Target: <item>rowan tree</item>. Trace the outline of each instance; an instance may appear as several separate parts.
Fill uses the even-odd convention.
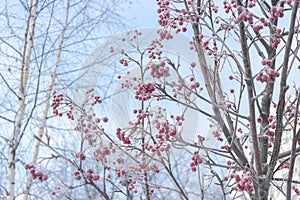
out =
[[[150,162],[155,162],[156,166],[165,170],[163,174],[170,179],[174,187],[169,189],[184,199],[192,198],[193,192],[204,198],[215,198],[207,195],[207,188],[199,182],[199,187],[186,188],[180,176],[172,174],[173,163],[168,159],[172,148],[183,146],[191,153],[190,170],[203,178],[202,169],[210,169],[210,175],[206,182],[218,182],[223,198],[269,199],[274,195],[289,199],[299,195],[298,171],[295,165],[299,149],[299,84],[295,75],[299,72],[298,42],[299,12],[299,1],[254,1],[185,1],[157,0],[159,20],[158,21],[162,28],[159,32],[160,38],[155,40],[145,49],[140,48],[138,38],[143,33],[137,32],[127,40],[139,53],[140,57],[133,57],[127,50],[111,47],[111,52],[118,51],[124,56],[119,61],[125,68],[133,64],[138,66],[138,76],[120,76],[123,88],[132,89],[134,97],[140,102],[140,107],[133,110],[137,120],[131,121],[128,128],[118,128],[115,136],[124,144],[121,145],[109,136],[105,136],[128,156],[141,157],[143,162],[136,160],[129,169],[122,174],[126,180],[132,172],[144,178],[143,195],[148,200],[154,194],[150,188],[156,184],[148,179],[151,169],[144,170],[142,175],[138,173],[142,165],[151,166]],[[181,136],[180,126],[184,128],[183,121],[192,120],[185,117],[186,110],[193,110],[207,117],[211,122],[208,126],[216,128],[211,133],[219,143],[218,148],[204,145],[208,138],[200,134],[197,141],[184,140]],[[191,35],[190,50],[196,53],[194,60],[189,60],[190,64],[186,65],[164,55],[162,42],[167,40],[171,43],[177,43],[174,35],[179,33]],[[187,108],[181,114],[176,116],[162,108],[155,112],[152,108],[155,101],[176,103]],[[212,158],[212,154],[225,159],[226,165]],[[182,175],[187,166],[175,165]],[[219,168],[225,169],[227,175],[215,171]],[[195,75],[197,68],[201,73],[201,79]],[[153,176],[153,182],[159,181],[159,175]],[[210,105],[210,109],[202,105],[200,101]],[[164,197],[168,192],[162,192],[160,197]],[[177,76],[174,82],[168,78]],[[151,76],[151,80],[147,79],[147,74]],[[143,61],[144,56],[149,61]],[[114,170],[121,171],[116,166]]]
[[[180,199],[266,199],[274,198],[290,199],[299,197],[299,169],[297,165],[300,146],[299,109],[300,100],[298,75],[300,63],[298,55],[299,47],[299,1],[279,0],[265,1],[247,0],[217,1],[195,0],[157,0],[158,22],[161,28],[155,37],[148,31],[133,31],[110,40],[106,43],[97,52],[110,58],[114,56],[119,60],[116,68],[102,59],[92,58],[79,78],[94,85],[94,78],[99,76],[97,69],[107,63],[107,74],[100,73],[100,88],[93,88],[82,93],[81,87],[74,90],[74,94],[54,94],[52,102],[52,112],[60,117],[65,116],[73,122],[78,144],[76,152],[68,156],[45,140],[39,139],[52,153],[49,160],[57,159],[70,164],[68,180],[62,180],[53,191],[53,198],[71,198],[68,192],[86,187],[88,191],[93,191],[94,198],[115,199],[161,199],[165,198]],[[34,166],[29,163],[26,168],[31,174],[43,180],[43,174],[36,172]],[[168,44],[180,43],[173,55],[167,54]],[[207,124],[193,127],[198,123],[196,116],[201,116],[207,119]],[[184,45],[177,34],[184,34],[191,38],[188,43]],[[192,58],[182,52],[187,44]],[[115,115],[110,114],[104,110],[111,110]]]

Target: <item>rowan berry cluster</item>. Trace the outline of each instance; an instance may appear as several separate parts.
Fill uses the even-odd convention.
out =
[[[197,166],[198,166],[203,163],[203,159],[200,155],[199,151],[195,151],[192,157],[192,163],[191,161],[190,166],[193,172],[196,172],[197,168]]]
[[[153,83],[149,82],[150,83],[146,83],[141,85],[136,88],[136,94],[135,98],[141,101],[145,101],[151,99],[152,95],[155,90],[155,87]]]
[[[300,190],[298,188],[294,188],[294,192],[295,192],[297,196],[300,196]]]
[[[222,142],[223,140],[222,136],[221,138],[221,133],[218,131],[213,131],[212,133],[213,135],[217,140]]]
[[[40,171],[36,171],[36,170],[35,166],[29,164],[25,164],[24,166],[26,170],[29,170],[31,175],[32,179],[38,179],[42,182],[48,180],[48,175]]]
[[[94,173],[93,169],[88,169],[85,175],[86,179],[92,181],[96,181],[100,180],[100,176],[98,174],[94,174]],[[75,180],[79,180],[77,181],[81,180],[83,175],[82,174],[80,171],[75,171],[74,174]]]
[[[127,134],[126,133],[124,130],[123,132],[121,128],[117,128],[116,135],[119,140],[123,142],[123,144],[127,144],[127,145],[131,144],[131,141],[129,137],[125,135]]]
[[[60,108],[61,104],[63,104],[65,99],[63,94],[58,94],[60,95],[54,95],[53,97],[53,101],[52,106],[51,104],[53,110],[53,114],[57,115],[61,117],[63,115],[62,112],[59,111],[59,106]]]
[[[79,153],[79,152],[75,154],[76,159],[77,158],[79,158],[83,161],[86,160],[86,155],[83,153]]]
[[[262,60],[262,64],[264,67],[259,73],[256,77],[256,80],[262,82],[262,83],[267,82],[275,82],[275,79],[280,76],[279,72],[278,72],[270,67],[272,63],[272,60]]]
[[[232,173],[224,178],[224,181],[228,181],[229,182],[233,180],[235,183],[235,189],[239,191],[246,191],[251,193],[254,189],[253,188],[253,181],[254,173],[251,169],[247,168],[241,171],[238,167],[238,169],[236,169],[234,173]],[[227,162],[228,167],[229,166],[231,166],[235,163],[230,162]]]
[[[94,156],[96,160],[101,162],[102,163],[107,163],[107,157],[110,155],[115,153],[116,151],[114,147],[113,149],[113,146],[110,142],[109,146],[107,146],[104,144],[98,145],[98,149],[97,147],[96,149],[93,153]]]
[[[146,68],[146,69],[150,69],[151,71],[151,76],[158,79],[162,77],[168,77],[170,76],[169,67],[167,66],[165,61],[161,61],[160,63],[150,62],[148,64]]]
[[[159,61],[160,60],[161,60],[163,44],[162,45],[161,39],[154,39],[156,40],[152,40],[151,43],[147,49],[148,58],[153,60],[155,59]],[[164,33],[160,33],[160,29],[158,32],[159,34],[163,34]],[[150,67],[146,67],[146,70],[150,69],[148,68]],[[170,37],[172,36],[168,36],[166,37]],[[170,33],[165,33],[168,34]],[[161,36],[162,38],[162,35]]]

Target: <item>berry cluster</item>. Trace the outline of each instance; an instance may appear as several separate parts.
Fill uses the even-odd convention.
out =
[[[176,137],[177,133],[177,132],[174,126],[171,124],[167,122],[156,122],[155,124],[157,129],[159,130],[158,134],[156,134],[156,138],[159,139],[160,144],[166,140],[172,140]]]
[[[125,131],[121,131],[123,130],[121,128],[117,128],[116,134],[118,139],[124,143],[122,144],[127,144],[127,145],[131,144],[131,141],[129,137],[125,135]]]
[[[161,61],[161,62],[157,64],[153,62],[149,62],[147,68],[151,70],[151,76],[155,78],[168,77],[170,76],[169,67],[167,66],[166,65],[165,61]]]
[[[171,145],[168,143],[160,143],[162,142],[159,143],[154,145],[148,144],[146,143],[142,145],[145,149],[146,150],[150,151],[152,154],[152,156],[157,155],[159,157],[161,156],[163,152],[168,152],[170,149]]]
[[[175,15],[171,14],[174,10],[170,5],[170,1],[168,0],[158,0],[157,3],[158,7],[157,12],[159,14],[159,18],[158,22],[160,26],[164,27],[163,29],[159,31],[159,33],[161,37],[161,39],[172,39],[173,37],[168,30],[168,28],[175,30],[175,33],[183,32],[187,32],[187,28],[186,24],[188,23],[192,23],[196,22],[197,17],[193,15],[185,9],[177,10]],[[194,1],[187,1],[187,9],[189,9],[193,10],[198,9]],[[211,4],[213,11],[216,12],[218,11],[218,8],[212,4]]]
[[[36,171],[36,170],[35,166],[29,164],[25,164],[24,166],[26,170],[29,170],[32,178],[34,179],[38,179],[42,182],[48,180],[48,175],[40,171]]]
[[[93,152],[93,154],[97,161],[100,161],[102,163],[107,163],[107,158],[111,153],[115,153],[115,149],[111,146],[113,145],[111,143],[109,147],[105,146],[104,145],[104,144],[101,145],[99,145],[97,149]]]
[[[243,170],[241,174],[239,173],[240,171],[240,169],[237,169],[235,173],[231,173],[229,176],[224,178],[224,181],[228,181],[230,179],[235,181],[236,186],[235,190],[236,189],[239,191],[245,191],[250,192],[250,193],[254,191],[253,187],[252,178],[254,176],[254,172],[247,168]],[[228,162],[226,163],[231,165],[234,163]]]
[[[161,40],[157,39],[153,40],[152,39],[151,43],[147,49],[148,57],[150,59],[154,59],[161,60],[162,51],[161,49],[163,48],[163,44],[162,44]],[[161,31],[158,31],[159,34],[164,34],[159,32]],[[167,36],[170,37],[172,36]]]
[[[223,1],[223,6],[225,13],[229,13],[232,9],[237,7],[236,2],[232,0],[233,1],[229,2],[226,0]]]
[[[199,153],[199,151],[195,151],[192,157],[192,163],[191,161],[190,166],[193,172],[196,172],[197,168],[197,166],[198,166],[203,163],[203,157],[202,159]]]
[[[263,70],[262,69],[256,77],[256,80],[262,82],[262,83],[267,82],[275,82],[275,78],[279,77],[280,76],[279,72],[276,71],[270,67],[272,63],[272,60],[262,60],[262,65],[265,66]]]
[[[51,104],[53,110],[53,114],[57,115],[61,117],[63,115],[62,112],[59,112],[59,108],[61,104],[63,104],[65,99],[63,94],[58,94],[60,95],[54,95],[53,97],[53,101],[52,106]]]
[[[196,81],[194,77],[191,77],[190,80],[191,84],[190,82],[189,88],[192,89],[192,90],[200,87],[200,83]]]
[[[218,131],[213,131],[212,133],[213,135],[217,140],[222,142],[223,140],[222,136],[221,138],[221,133]]]
[[[297,196],[300,196],[300,190],[298,188],[294,188],[294,192],[295,192]]]
[[[145,83],[147,84],[143,84],[138,87],[137,87],[136,91],[136,95],[135,98],[141,101],[145,101],[151,99],[152,95],[152,94],[155,90],[154,84],[152,83]]]
[[[86,174],[86,178],[91,181],[96,181],[100,180],[100,176],[96,174],[95,175],[92,169],[88,169]],[[82,177],[81,172],[77,171],[74,172],[75,180],[81,180]]]
[[[86,155],[83,153],[76,153],[75,156],[76,158],[80,158],[82,161],[86,160]]]
[[[127,67],[128,65],[129,67],[129,61],[127,59],[123,58],[122,58],[119,60],[120,64],[121,64]]]
[[[133,112],[135,114],[137,114],[137,119],[136,121],[132,121],[128,123],[131,125],[135,128],[143,122],[143,119],[145,119],[150,116],[151,118],[153,115],[153,113],[147,112],[145,112],[141,109],[138,110],[134,109]]]

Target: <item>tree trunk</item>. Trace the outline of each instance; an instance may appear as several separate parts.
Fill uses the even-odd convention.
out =
[[[42,120],[42,123],[40,127],[37,135],[38,139],[36,141],[34,148],[34,150],[31,164],[36,165],[39,152],[40,145],[40,141],[42,138],[43,134],[46,124],[46,120],[47,118],[50,105],[51,92],[52,92],[56,78],[62,50],[64,39],[65,32],[67,28],[68,24],[69,10],[70,4],[70,0],[68,0],[67,5],[66,11],[65,22],[62,32],[59,46],[55,63],[51,78],[52,78],[46,95],[46,102]],[[32,185],[33,180],[31,176],[30,176],[27,181],[26,190],[23,198],[24,200],[28,200],[30,189]]]
[[[14,128],[8,151],[8,157],[7,180],[7,200],[11,200],[15,199],[15,174],[16,154],[19,142],[21,131],[22,123],[24,116],[26,101],[25,103],[26,95],[26,91],[27,85],[30,66],[30,61],[34,38],[35,23],[37,15],[37,10],[38,0],[32,0],[28,14],[28,18],[24,41],[24,46],[22,62],[22,66],[18,99],[19,97],[19,107],[16,114],[14,122]]]

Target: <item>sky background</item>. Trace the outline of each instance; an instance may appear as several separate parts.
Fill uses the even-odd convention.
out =
[[[128,24],[129,28],[134,29],[138,28],[153,27],[158,27],[157,18],[158,20],[158,15],[156,11],[157,9],[156,0],[142,0],[144,1],[133,0],[132,4],[130,9],[126,10],[125,8],[124,12],[127,18],[129,23]]]

